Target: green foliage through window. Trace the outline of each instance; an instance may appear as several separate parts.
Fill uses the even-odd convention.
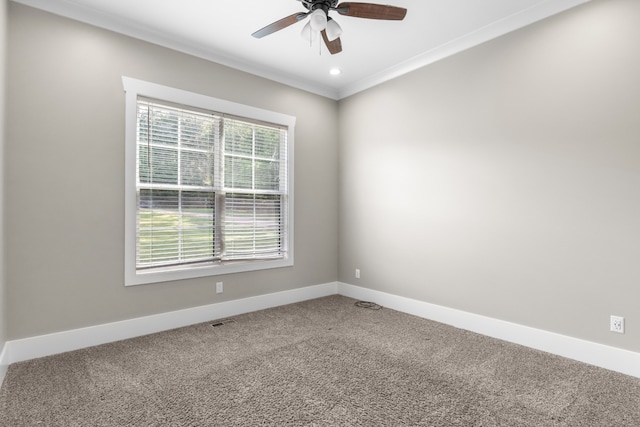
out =
[[[255,122],[139,97],[137,107],[137,164],[136,269],[193,263],[282,258],[286,253],[285,243],[287,191],[286,130],[280,126]]]

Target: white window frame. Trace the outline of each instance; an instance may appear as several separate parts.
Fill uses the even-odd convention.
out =
[[[124,255],[125,277],[125,286],[171,281],[210,276],[294,266],[294,200],[293,187],[294,168],[293,157],[295,117],[208,96],[123,76],[122,79],[125,92],[125,245]],[[136,146],[137,103],[139,96],[146,97],[197,108],[228,114],[253,120],[277,124],[287,128],[288,135],[287,139],[288,197],[285,247],[287,252],[283,258],[271,260],[230,261],[142,270],[136,269],[136,217],[137,209],[136,186],[137,150]]]

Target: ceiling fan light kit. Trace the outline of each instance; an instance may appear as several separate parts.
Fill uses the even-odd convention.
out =
[[[325,29],[327,25],[327,16],[322,9],[316,9],[310,14],[309,23],[311,24],[311,28],[315,31],[319,32]]]
[[[294,24],[308,17],[309,20],[302,30],[301,35],[305,40],[312,42],[317,38],[317,33],[321,34],[323,40],[331,55],[342,51],[341,39],[342,29],[338,23],[329,16],[329,11],[337,11],[340,15],[361,18],[383,20],[403,20],[407,13],[407,9],[393,6],[368,3],[346,2],[338,4],[338,0],[298,0],[308,11],[293,14],[272,23],[253,33],[252,37],[261,38]]]
[[[338,23],[334,20],[330,18],[329,18],[326,26],[326,30],[327,36],[330,41],[332,41],[338,38],[342,33],[342,29]]]
[[[307,22],[303,28],[301,32],[301,37],[305,40],[311,43],[315,41],[316,40],[319,33],[318,32],[313,30],[310,22]]]

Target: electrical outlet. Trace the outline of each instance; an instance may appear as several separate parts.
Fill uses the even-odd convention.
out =
[[[620,333],[624,333],[624,317],[617,316],[611,315],[610,318],[610,330],[613,332]]]
[[[223,282],[217,282],[216,285],[216,293],[223,293]]]
[[[360,279],[360,269],[356,268],[355,271],[355,277],[356,279]]]

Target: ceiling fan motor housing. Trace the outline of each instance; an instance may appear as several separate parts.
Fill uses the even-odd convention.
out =
[[[310,1],[303,1],[304,6],[311,11],[319,9],[323,10],[325,13],[325,15],[328,15],[329,10],[337,6],[339,0],[314,0]]]

